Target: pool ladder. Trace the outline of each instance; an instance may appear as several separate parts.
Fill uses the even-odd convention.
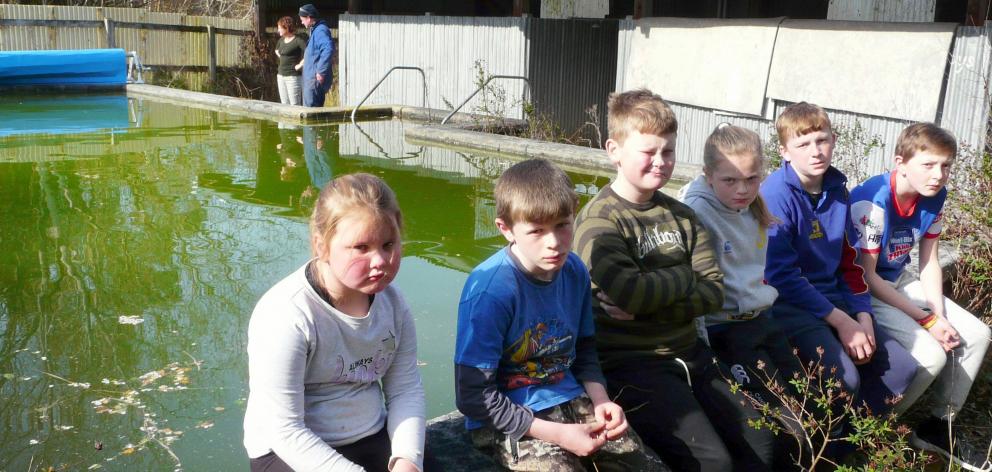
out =
[[[422,80],[423,98],[422,103],[422,107],[427,108],[427,98],[426,77],[423,69],[415,66],[394,66],[387,71],[382,77],[352,110],[350,118],[354,124],[356,113],[360,106],[365,103],[365,102],[386,78],[395,70],[415,70],[419,72]]]
[[[139,57],[137,51],[131,51],[126,54],[127,62],[127,83],[144,84],[143,75],[143,71],[151,69],[144,66]]]

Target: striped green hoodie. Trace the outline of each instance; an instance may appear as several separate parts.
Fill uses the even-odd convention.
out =
[[[597,345],[603,369],[607,370],[635,358],[680,356],[694,347],[698,337],[693,318],[719,310],[723,302],[722,277],[708,234],[689,206],[657,191],[648,202],[637,204],[627,201],[606,186],[580,212],[576,222],[575,250],[589,268],[593,287],[593,303],[597,334]],[[635,316],[633,321],[621,321],[608,316],[594,297],[599,290],[604,291],[621,309]]]

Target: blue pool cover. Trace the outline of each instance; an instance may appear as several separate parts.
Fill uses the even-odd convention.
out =
[[[126,57],[124,49],[86,49],[76,50],[4,51],[0,52],[0,87],[17,86],[84,86],[123,87],[126,82]]]

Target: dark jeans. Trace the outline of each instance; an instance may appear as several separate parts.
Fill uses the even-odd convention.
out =
[[[759,413],[742,403],[744,396],[731,392],[726,368],[716,360],[713,352],[700,341],[693,350],[680,356],[680,361],[673,358],[649,358],[632,361],[625,366],[604,372],[611,398],[624,408],[628,421],[641,437],[644,443],[654,450],[673,470],[687,471],[768,470],[772,468],[774,437],[768,429],[756,430],[747,424],[747,419],[758,419]]]
[[[823,320],[812,315],[805,309],[788,305],[776,305],[772,311],[774,319],[788,335],[791,344],[797,348],[799,357],[805,363],[821,361],[827,372],[836,367],[833,376],[842,383],[842,388],[854,397],[854,406],[867,405],[875,416],[887,414],[892,408],[891,400],[903,394],[914,379],[918,365],[909,352],[878,325],[874,325],[876,351],[869,362],[859,366],[848,356],[835,331]],[[822,356],[816,351],[822,347]],[[846,307],[837,306],[846,311]]]
[[[803,367],[786,335],[768,315],[764,313],[751,320],[724,323],[707,327],[711,347],[721,361],[729,367],[733,380],[758,401],[779,409],[782,424],[792,436],[784,435],[777,441],[776,470],[795,468],[797,462],[809,458],[811,451],[805,440],[808,433],[817,445],[826,439],[814,431],[806,431],[802,424],[804,413],[800,410],[807,410],[819,420],[826,416],[813,405],[814,394],[804,402],[803,395],[791,382],[796,376],[805,377]],[[788,408],[783,408],[787,395],[795,399]],[[776,385],[782,388],[774,394],[767,386]]]
[[[330,88],[332,79],[332,75],[329,70],[325,77],[323,84],[319,83],[314,77],[307,78],[303,78],[303,105],[309,107],[324,107],[325,97]]]
[[[802,365],[785,335],[765,313],[749,321],[732,322],[706,327],[711,347],[721,361],[728,365],[734,380],[760,400],[778,406],[782,402],[768,390],[767,384],[774,382],[783,387],[791,394],[796,394],[795,390],[789,382],[794,375],[803,373]]]
[[[362,467],[369,472],[386,472],[391,452],[391,443],[386,428],[382,429],[374,434],[349,445],[335,447],[334,449],[350,461]],[[271,452],[260,457],[250,459],[250,472],[294,472],[279,456]],[[441,470],[436,464],[432,454],[425,449],[424,468],[425,472],[435,472]]]

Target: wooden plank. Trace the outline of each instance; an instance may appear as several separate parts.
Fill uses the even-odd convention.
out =
[[[112,49],[116,48],[115,31],[114,32],[115,26],[114,21],[108,18],[104,18],[104,25],[106,36],[106,43],[108,49]]]
[[[103,20],[55,20],[21,19],[0,18],[0,26],[25,26],[67,28],[75,27],[84,28],[106,28]],[[192,32],[207,32],[207,26],[200,26],[135,22],[114,22],[114,26],[120,28],[173,31]],[[215,34],[240,35],[250,35],[255,33],[249,30],[240,30],[224,28],[214,28]]]
[[[209,78],[211,82],[216,82],[217,75],[216,74],[217,64],[216,41],[215,29],[211,26],[207,25],[208,49]]]

